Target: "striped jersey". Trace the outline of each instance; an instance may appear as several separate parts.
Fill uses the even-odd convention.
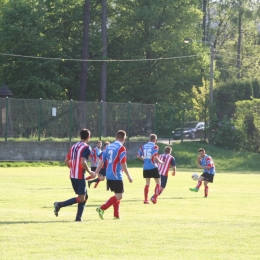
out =
[[[89,156],[91,151],[91,147],[87,144],[81,141],[72,146],[69,151],[67,155],[67,157],[70,161],[70,178],[80,179],[84,179],[84,175],[85,171],[81,164],[81,159],[82,157],[86,159],[87,160]]]
[[[109,180],[123,180],[123,171],[121,165],[121,163],[126,163],[126,149],[120,141],[116,141],[106,146],[106,148],[104,152],[103,150],[102,161],[107,163],[106,164],[106,178]]]
[[[98,161],[100,153],[101,155],[101,150],[99,148],[95,147],[91,152],[90,156],[91,158],[91,167],[97,167],[98,165]]]
[[[215,174],[215,167],[213,159],[209,156],[210,155],[205,154],[205,157],[200,160],[201,166],[209,166],[212,168],[208,169],[204,169],[203,173],[204,171],[204,173]]]
[[[160,156],[159,154],[159,159],[163,161],[165,163],[163,164],[158,164],[158,168],[160,175],[167,176],[168,176],[168,173],[171,166],[176,166],[175,158],[170,154],[161,154]]]
[[[158,167],[158,166],[154,159],[155,156],[158,156],[159,149],[157,145],[156,144],[152,142],[148,142],[142,146],[141,147],[138,152],[139,157],[140,156],[143,156],[144,160],[143,170],[148,170],[153,169]]]

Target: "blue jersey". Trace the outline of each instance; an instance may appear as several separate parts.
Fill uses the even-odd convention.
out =
[[[99,148],[95,147],[91,152],[90,156],[91,158],[91,167],[97,167],[98,163],[98,160],[101,153],[101,150]]]
[[[138,150],[138,155],[141,156],[143,156],[144,160],[143,170],[148,170],[153,169],[158,167],[158,166],[154,159],[155,156],[158,156],[159,149],[157,145],[156,144],[152,142],[149,142],[142,146],[141,147],[139,151]]]
[[[204,173],[215,174],[215,166],[213,160],[210,156],[206,154],[204,158],[200,159],[200,162],[201,166],[209,166],[212,168],[208,169],[204,169]]]
[[[123,180],[123,171],[121,165],[121,163],[126,163],[126,149],[120,141],[115,141],[107,146],[105,150],[102,155],[102,161],[107,163],[106,164],[106,178],[109,180]]]

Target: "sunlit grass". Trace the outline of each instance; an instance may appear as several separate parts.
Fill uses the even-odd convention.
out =
[[[190,171],[179,170],[174,178],[170,175],[167,186],[156,204],[143,205],[143,194],[144,182],[141,168],[130,168],[134,180],[132,184],[125,179],[125,193],[121,205],[121,221],[113,221],[113,208],[108,209],[105,213],[103,221],[98,218],[95,208],[104,203],[113,193],[106,190],[104,181],[95,190],[92,186],[88,191],[89,199],[83,215],[84,223],[74,222],[76,211],[76,205],[60,209],[59,217],[55,217],[53,211],[53,202],[65,200],[75,196],[72,191],[67,167],[24,167],[22,168],[1,168],[0,173],[1,180],[0,215],[0,245],[1,259],[132,259],[222,259],[259,259],[260,252],[259,243],[260,224],[259,220],[260,204],[260,179],[258,174],[245,174],[241,172],[218,172],[213,183],[209,185],[209,195],[207,199],[203,198],[203,189],[196,193],[189,192],[188,188],[194,186],[196,182],[192,181]],[[155,185],[152,181],[149,194],[151,197]]]

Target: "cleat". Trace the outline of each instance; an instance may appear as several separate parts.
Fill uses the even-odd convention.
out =
[[[189,190],[194,192],[198,192],[199,189],[197,188],[189,188]]]
[[[59,204],[58,206],[58,202],[55,202],[54,205],[54,213],[56,216],[57,217],[58,217],[58,213],[60,209]]]
[[[75,222],[82,222],[82,220],[81,219],[77,219],[76,217]]]
[[[149,204],[149,201],[148,200],[144,200],[144,204]]]
[[[115,215],[113,219],[116,220],[120,220],[120,217],[115,217]]]
[[[204,198],[207,198],[207,196],[204,196]]]
[[[100,219],[102,219],[103,221],[104,217],[103,219],[104,210],[103,210],[100,208],[96,208],[97,213],[98,212]]]
[[[156,204],[158,202],[153,198],[155,197],[151,197],[150,199],[153,204]]]
[[[90,189],[91,184],[90,180],[89,182],[88,180],[88,186]]]

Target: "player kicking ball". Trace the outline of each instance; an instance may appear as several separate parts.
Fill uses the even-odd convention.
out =
[[[215,174],[215,166],[212,158],[210,157],[212,156],[207,155],[205,149],[201,148],[197,151],[199,152],[199,156],[197,157],[198,167],[198,168],[203,169],[203,172],[201,176],[199,177],[198,182],[195,188],[190,188],[190,191],[197,192],[198,192],[200,187],[202,184],[203,181],[204,183],[204,197],[207,198],[208,196],[208,182],[213,183],[214,178]]]

